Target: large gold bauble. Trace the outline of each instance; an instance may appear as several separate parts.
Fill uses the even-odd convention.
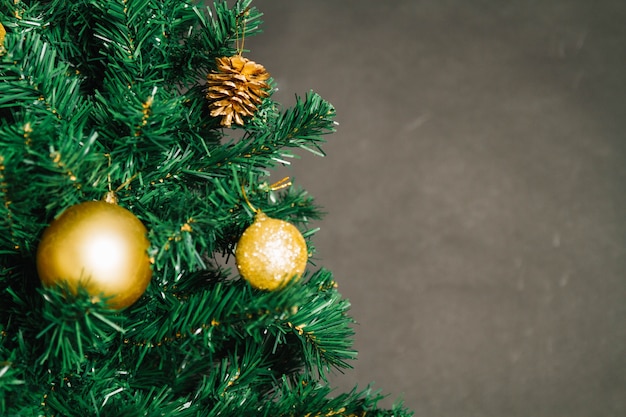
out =
[[[254,287],[263,290],[275,290],[281,288],[293,279],[298,279],[306,268],[308,253],[306,243],[302,235],[294,225],[285,221],[270,218],[260,211],[256,215],[253,223],[245,230],[237,244],[235,252],[236,262],[240,275]]]
[[[4,43],[4,39],[6,34],[6,31],[3,25],[0,22],[0,48],[2,48]]]
[[[91,201],[75,205],[67,209],[47,227],[42,236],[37,253],[37,270],[43,284],[49,286],[65,283],[74,293],[80,285],[94,298],[109,297],[108,305],[115,309],[124,308],[134,303],[146,290],[152,275],[151,265],[148,254],[149,242],[146,236],[147,230],[140,220],[129,211],[117,205],[101,201]]]

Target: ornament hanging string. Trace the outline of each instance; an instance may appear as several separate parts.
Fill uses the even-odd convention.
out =
[[[108,158],[108,162],[109,172],[107,173],[108,191],[104,197],[104,201],[108,203],[117,205],[119,200],[117,197],[117,193],[122,189],[128,186],[134,179],[137,175],[137,173],[134,174],[123,183],[114,190],[112,190],[110,169],[111,165],[111,157],[109,153],[104,154]]]
[[[268,188],[271,191],[277,191],[288,187],[292,185],[291,178],[287,176],[276,182],[270,185]],[[253,206],[249,200],[246,193],[245,188],[245,184],[241,184],[241,189],[244,200],[248,206],[254,213],[258,214],[261,210]]]
[[[243,52],[245,40],[246,25],[247,21],[246,18],[249,14],[250,6],[247,6],[242,12],[237,15],[236,20],[236,45],[237,53],[240,57]],[[239,22],[243,18],[242,29],[241,40],[241,44],[239,37]]]

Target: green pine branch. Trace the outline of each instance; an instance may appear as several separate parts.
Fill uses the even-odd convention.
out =
[[[333,396],[327,382],[329,373],[349,368],[356,355],[352,347],[353,330],[348,301],[342,298],[329,270],[308,271],[301,279],[273,293],[255,290],[224,263],[231,263],[237,240],[254,219],[256,208],[273,217],[295,223],[306,238],[309,252],[314,253],[314,232],[309,223],[323,214],[310,195],[296,185],[280,192],[272,190],[268,177],[275,166],[289,164],[301,150],[324,156],[325,136],[335,131],[335,108],[313,91],[297,97],[294,106],[284,109],[273,100],[274,82],[270,80],[271,92],[245,124],[224,130],[209,111],[204,83],[217,58],[246,52],[244,40],[261,32],[261,14],[249,0],[219,1],[204,9],[190,0],[0,0],[0,21],[7,31],[0,57],[0,371],[0,415],[195,416],[267,415],[278,416],[357,416],[410,415],[399,405],[388,411],[377,409],[381,396],[368,390]],[[81,202],[101,198],[107,191],[115,191],[120,205],[132,211],[147,227],[153,273],[151,285],[136,303],[122,311],[108,309],[107,300],[80,290],[75,295],[64,286],[42,287],[36,274],[35,253],[42,231],[63,209]]]

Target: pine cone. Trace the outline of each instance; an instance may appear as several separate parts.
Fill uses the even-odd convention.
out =
[[[270,76],[263,66],[238,55],[230,57],[216,58],[217,70],[207,75],[208,85],[207,98],[210,102],[211,116],[221,117],[220,125],[230,127],[233,121],[237,124],[244,125],[243,117],[252,116],[257,109],[257,105],[261,103],[262,99],[269,96],[269,85],[266,81]]]

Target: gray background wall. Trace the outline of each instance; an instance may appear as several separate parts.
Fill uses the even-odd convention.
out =
[[[371,383],[390,395],[387,405],[400,395],[417,416],[578,417],[626,415],[626,136],[626,1],[552,0],[504,1],[494,0],[259,0],[254,4],[265,13],[264,35],[248,40],[249,57],[265,65],[279,84],[278,100],[293,105],[293,96],[313,89],[336,105],[339,132],[329,137],[326,159],[305,155],[285,172],[310,191],[328,212],[315,239],[321,265],[333,269],[341,291],[353,303],[352,314],[358,320],[356,346],[360,353],[354,369],[333,379],[341,391]]]

